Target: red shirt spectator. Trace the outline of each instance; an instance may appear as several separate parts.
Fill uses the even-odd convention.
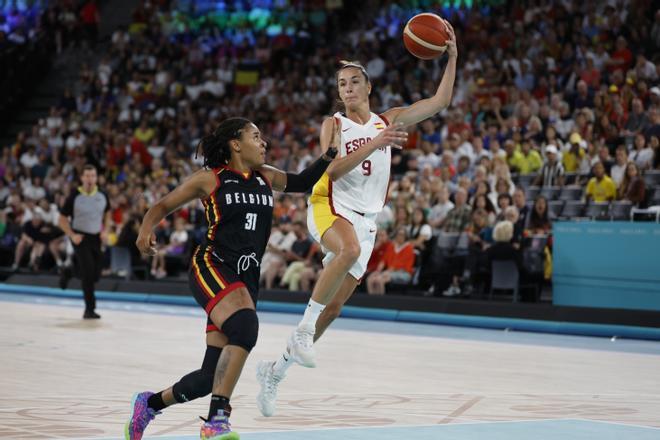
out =
[[[100,22],[100,18],[98,8],[96,4],[96,1],[92,0],[87,2],[83,7],[80,13],[81,18],[84,24],[89,25],[97,24]]]
[[[390,242],[385,251],[383,259],[386,269],[392,271],[402,270],[412,274],[414,269],[415,256],[414,252],[414,248],[412,244],[408,242],[400,246],[396,246]]]
[[[147,168],[150,168],[152,159],[151,155],[148,151],[144,143],[133,137],[131,144],[131,155],[139,155],[141,163]]]
[[[617,70],[621,70],[626,73],[632,66],[633,62],[633,55],[629,48],[627,47],[627,43],[624,37],[618,36],[616,44],[616,50],[612,54],[609,61],[608,65],[608,69],[611,73]]]
[[[377,234],[375,245],[368,263],[366,272],[369,273],[375,271],[378,266],[384,258],[386,250],[391,244],[388,238],[386,230],[380,229]]]

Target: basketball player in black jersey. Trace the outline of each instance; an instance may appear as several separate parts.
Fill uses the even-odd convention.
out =
[[[258,128],[248,120],[241,118],[232,118],[224,121],[208,136],[200,142],[204,157],[204,167],[150,208],[144,217],[136,244],[142,253],[152,255],[156,253],[153,229],[164,217],[195,199],[200,198],[206,210],[208,231],[205,242],[194,251],[189,274],[190,286],[197,301],[208,314],[206,341],[207,349],[201,368],[186,375],[171,387],[158,393],[144,392],[136,394],[133,399],[131,416],[125,427],[125,439],[140,440],[149,422],[165,407],[212,394],[208,418],[201,428],[200,438],[210,440],[231,440],[240,438],[231,429],[228,419],[231,412],[230,399],[249,353],[256,343],[258,332],[258,322],[255,306],[257,302],[260,264],[270,234],[273,208],[273,190],[289,192],[307,192],[323,174],[338,151],[332,148],[300,174],[292,174],[264,165],[266,146]]]

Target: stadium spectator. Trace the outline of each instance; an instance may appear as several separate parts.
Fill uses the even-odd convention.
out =
[[[637,134],[634,138],[634,148],[630,155],[630,160],[636,163],[640,170],[644,171],[652,168],[654,153],[653,149],[647,144],[647,140],[643,134]]]
[[[406,240],[406,230],[403,228],[397,228],[392,241],[387,247],[383,259],[379,264],[374,272],[371,273],[367,279],[367,293],[379,295],[385,294],[387,283],[391,283],[405,284],[410,283],[413,274],[415,258],[413,244]]]
[[[436,232],[440,228],[449,212],[455,207],[454,203],[448,199],[450,195],[448,187],[440,183],[440,189],[436,192],[434,194],[436,198],[428,216],[428,222]]]
[[[281,284],[290,290],[295,291],[299,290],[301,277],[305,268],[311,265],[315,254],[318,248],[314,244],[310,238],[305,224],[301,221],[296,221],[293,225],[293,229],[296,239],[292,244],[290,252],[286,252],[286,260],[288,265],[282,276]]]
[[[517,163],[518,172],[522,175],[526,175],[536,173],[543,165],[543,160],[537,150],[532,148],[532,142],[529,140],[524,140],[521,144],[521,155]]]
[[[432,227],[428,224],[425,211],[422,207],[418,207],[413,210],[411,218],[411,222],[406,229],[407,238],[413,245],[417,253],[418,252],[423,252],[426,248],[427,244],[432,237]]]
[[[629,162],[626,167],[625,174],[618,189],[618,200],[626,200],[632,202],[636,206],[642,205],[646,199],[646,186],[644,180],[640,175],[639,168],[635,162]]]
[[[530,209],[528,207],[524,188],[518,187],[515,191],[513,197],[513,205],[518,210],[519,218],[516,224],[514,224],[514,228],[524,229],[529,221],[529,217]]]
[[[474,199],[471,207],[473,212],[477,210],[483,210],[486,214],[486,219],[487,225],[494,225],[495,221],[497,215],[496,210],[491,201],[485,194],[478,194]]]
[[[47,232],[43,230],[46,226],[41,216],[36,213],[32,215],[30,220],[24,223],[20,240],[17,246],[12,270],[17,271],[26,252],[30,251],[28,266],[34,271],[38,271],[41,258],[48,242]]]
[[[548,234],[551,230],[551,220],[549,215],[547,199],[542,196],[538,196],[534,202],[527,228],[531,235]]]
[[[569,148],[562,153],[562,164],[565,172],[570,173],[575,173],[579,171],[580,165],[585,156],[585,152],[581,145],[586,145],[586,143],[578,133],[574,131],[569,138]]]
[[[611,177],[617,187],[619,188],[626,172],[626,168],[628,163],[628,151],[625,145],[619,145],[616,150],[615,155],[615,164],[613,164],[610,171]]]
[[[616,186],[612,179],[607,175],[603,163],[599,162],[594,165],[593,170],[594,177],[591,178],[588,183],[585,194],[587,201],[600,202],[608,202],[614,200],[617,194]]]
[[[467,202],[467,191],[462,188],[458,188],[454,196],[456,198],[454,199],[455,205],[448,213],[441,225],[443,230],[446,232],[463,232],[469,223],[471,215],[471,209]]]
[[[287,256],[297,238],[290,221],[287,220],[280,222],[279,227],[274,227],[271,233],[261,265],[261,281],[264,285],[266,289],[272,289],[277,277],[281,277],[286,266],[287,260]]]
[[[167,276],[166,265],[166,257],[169,256],[179,257],[183,256],[186,249],[186,244],[189,238],[186,226],[185,219],[181,217],[176,217],[174,221],[174,230],[169,236],[169,243],[158,250],[158,253],[152,258],[151,275],[158,279],[163,278]]]
[[[546,160],[539,174],[536,178],[534,184],[537,186],[545,187],[554,186],[564,186],[564,169],[561,163],[557,159],[558,151],[555,145],[550,144],[546,146],[545,150]]]

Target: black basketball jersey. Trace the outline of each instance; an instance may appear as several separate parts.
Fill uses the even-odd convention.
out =
[[[259,266],[270,235],[272,223],[274,201],[270,183],[264,175],[257,171],[251,172],[247,177],[240,172],[227,167],[222,167],[212,170],[216,173],[217,183],[216,188],[212,194],[202,202],[205,208],[208,227],[206,238],[207,245],[212,245],[216,256],[232,265],[245,265],[249,266],[254,263]]]

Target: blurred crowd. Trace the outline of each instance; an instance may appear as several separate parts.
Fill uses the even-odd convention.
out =
[[[429,294],[464,295],[487,290],[491,262],[503,255],[517,262],[521,276],[538,285],[550,277],[552,266],[552,222],[561,217],[606,217],[622,207],[625,217],[631,208],[660,204],[660,142],[660,14],[649,1],[564,1],[506,2],[485,9],[431,9],[452,21],[458,38],[460,63],[451,107],[439,115],[410,128],[407,148],[394,153],[389,201],[378,219],[379,237],[363,288],[374,295],[412,284]],[[56,106],[27,133],[21,133],[12,145],[3,146],[0,164],[0,246],[11,251],[5,264],[44,270],[67,261],[67,241],[41,230],[56,225],[56,212],[76,183],[85,163],[97,165],[111,204],[111,219],[104,234],[109,260],[113,245],[131,248],[135,264],[145,265],[153,277],[162,278],[185,268],[186,256],[204,234],[205,220],[201,203],[194,203],[160,224],[158,233],[162,254],[144,262],[133,245],[140,220],[147,207],[201,165],[195,149],[200,138],[225,117],[241,115],[254,121],[268,138],[268,163],[288,171],[299,171],[319,154],[318,135],[322,118],[338,109],[334,75],[340,59],[360,60],[367,68],[373,85],[371,109],[376,112],[408,104],[434,94],[443,72],[444,58],[421,62],[406,52],[401,43],[401,30],[408,18],[421,10],[405,9],[392,2],[373,2],[328,9],[325,2],[264,2],[257,14],[240,8],[197,12],[168,2],[142,2],[134,13],[132,25],[116,31],[99,64],[81,68],[79,94],[66,91]],[[321,266],[322,253],[306,232],[306,197],[279,194],[273,231],[262,267],[263,286],[310,290]]]
[[[17,113],[25,108],[26,101],[35,96],[37,86],[49,72],[55,56],[61,54],[65,49],[78,47],[93,48],[97,38],[100,15],[95,0],[0,0],[0,78],[0,130],[4,131],[16,117]],[[71,61],[60,60],[63,65]]]
[[[28,0],[20,1],[1,0],[0,5],[0,52],[12,46],[23,46],[38,39],[42,35],[48,39],[42,43],[49,45],[53,43],[58,53],[68,46],[78,44],[85,40],[96,42],[98,31],[98,25],[100,21],[100,16],[96,0]]]

